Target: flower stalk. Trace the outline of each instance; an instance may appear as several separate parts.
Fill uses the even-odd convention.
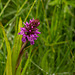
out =
[[[16,65],[16,71],[21,61],[23,55],[25,51],[24,49],[26,45],[28,42],[27,40],[22,46],[18,57]]]

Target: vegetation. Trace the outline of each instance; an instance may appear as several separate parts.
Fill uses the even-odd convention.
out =
[[[0,0],[0,75],[75,75],[75,0]],[[17,70],[16,69],[16,65],[17,61],[20,51],[22,44],[22,39],[21,41],[22,36],[17,33],[20,32],[20,27],[22,27],[25,25],[22,23],[28,21],[33,18],[35,19],[39,19],[40,23],[39,27],[38,28],[41,33],[36,41],[34,45],[30,45],[29,41],[24,49],[25,50]]]

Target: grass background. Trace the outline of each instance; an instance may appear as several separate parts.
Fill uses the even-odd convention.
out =
[[[30,47],[26,48],[26,50],[22,58],[22,60],[16,73],[16,75],[75,75],[75,1],[73,0],[0,0],[0,75],[15,75],[15,70],[17,58],[20,51],[21,46],[22,42],[21,40],[22,36],[19,36],[18,33],[20,31],[20,27],[23,27],[22,21],[23,22],[29,21],[28,22],[30,21],[28,20],[33,18],[36,19],[36,18],[40,20],[40,25],[38,28],[41,33],[38,38],[34,45]],[[31,44],[29,43],[26,45],[28,46]],[[28,60],[27,58],[28,55]]]

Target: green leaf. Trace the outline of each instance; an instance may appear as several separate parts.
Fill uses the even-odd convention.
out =
[[[48,68],[48,63],[47,59],[48,53],[51,51],[49,50],[44,54],[41,64],[42,69],[46,71],[47,73],[49,69]]]
[[[15,42],[14,46],[13,47],[12,57],[12,61],[13,65],[12,63],[13,67],[12,65],[13,75],[15,74],[16,64],[19,53],[21,48],[22,40],[21,41],[22,37],[20,34],[19,36],[17,32],[16,38],[14,39],[16,39]],[[20,32],[20,27],[22,27],[22,20],[20,16],[18,28],[18,32]],[[17,71],[20,72],[20,69]],[[16,27],[16,29],[17,29],[17,28]]]
[[[70,5],[74,7],[75,7],[75,1],[66,1],[68,5]]]
[[[7,65],[6,69],[7,75],[12,75],[12,70],[11,57],[11,50],[10,45],[8,40],[3,26],[1,22],[0,21],[0,26],[2,29],[5,41],[7,49],[7,54],[8,52],[7,58],[7,62],[6,67]]]
[[[57,4],[57,0],[53,0],[55,1],[52,1],[48,4],[52,6],[53,6]]]

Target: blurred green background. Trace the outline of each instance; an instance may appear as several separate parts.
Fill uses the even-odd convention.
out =
[[[36,18],[40,20],[40,25],[38,28],[41,33],[38,38],[34,45],[29,48],[27,48],[22,58],[21,69],[22,71],[24,67],[24,65],[27,66],[25,70],[23,72],[25,73],[22,75],[75,75],[75,0],[0,0],[0,24],[2,24],[4,28],[4,29],[3,31],[1,26],[0,27],[0,75],[11,75],[6,73],[7,59],[7,55],[9,51],[9,48],[7,52],[7,46],[9,46],[9,45],[7,45],[5,37],[7,36],[7,38],[9,42],[10,45],[11,51],[13,51],[14,44],[15,44],[15,47],[18,47],[22,45],[17,45],[19,42],[16,45],[15,40],[16,42],[16,36],[19,37],[21,37],[17,35],[18,33],[18,27],[20,23],[20,22],[24,22],[28,21],[33,18],[36,19]],[[27,60],[26,58],[27,53],[28,55],[30,54],[29,50],[33,50],[30,56],[29,60],[30,60],[28,64],[26,64]],[[14,64],[16,58],[14,55],[14,59],[12,64]],[[4,38],[4,32],[2,32],[5,30],[6,35]],[[31,44],[29,43],[26,45],[28,46]],[[12,71],[12,75],[14,75],[14,71],[13,73]],[[10,59],[12,60],[12,55]],[[22,39],[18,40],[17,41],[22,41],[20,40]],[[16,51],[17,48],[14,49]],[[22,74],[18,74],[16,75],[20,75]],[[23,26],[22,24],[21,26]],[[13,69],[11,70],[13,71]],[[9,59],[9,56],[8,57]]]

